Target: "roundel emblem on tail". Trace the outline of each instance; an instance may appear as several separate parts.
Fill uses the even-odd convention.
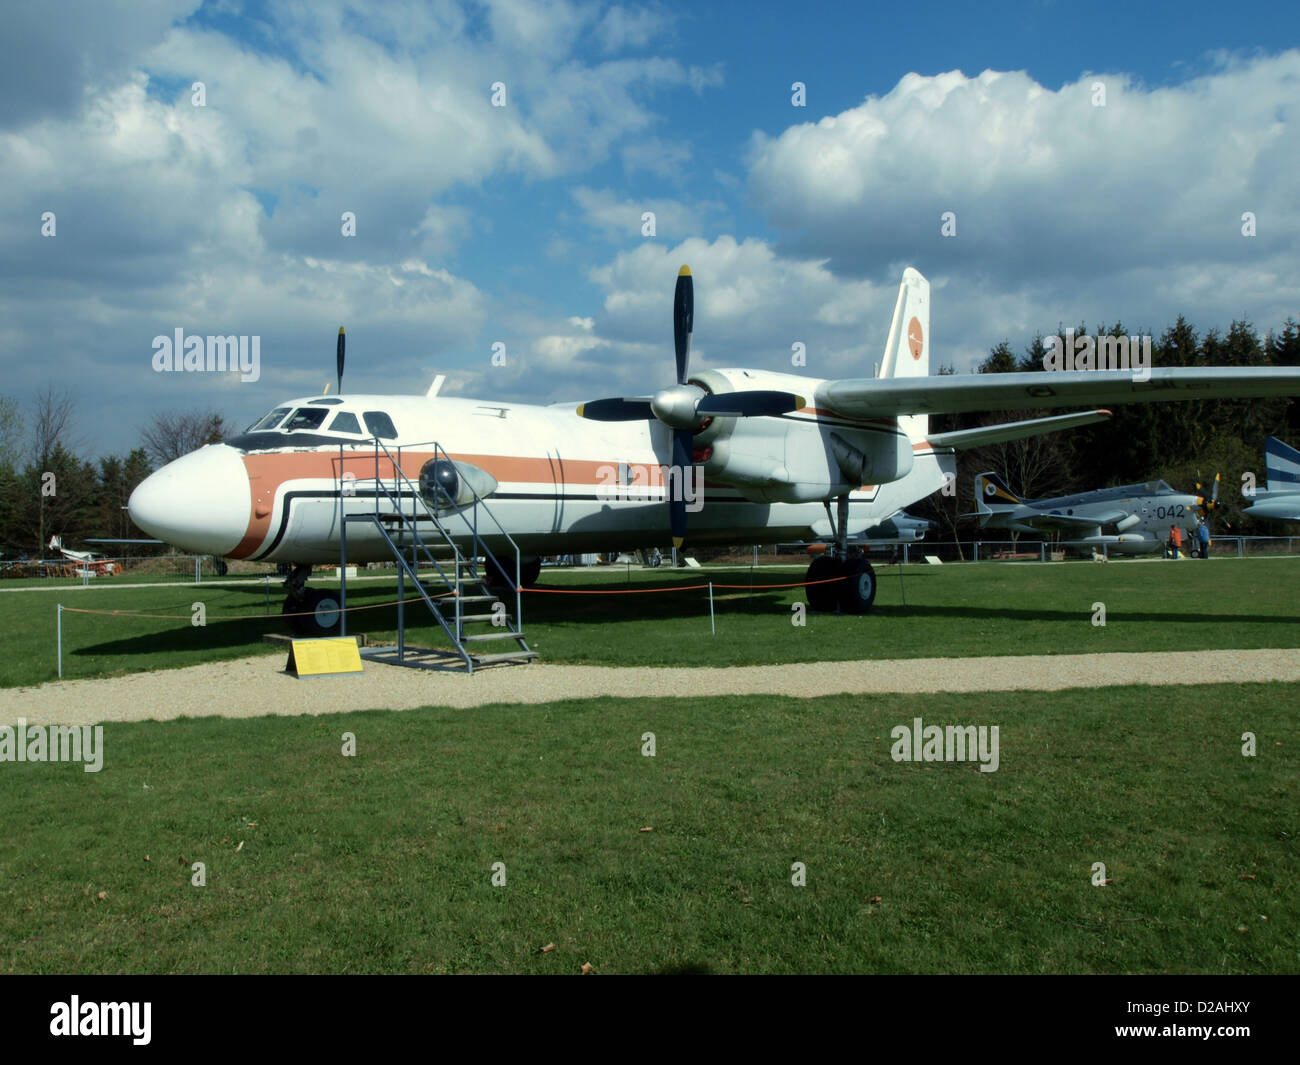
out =
[[[915,316],[910,319],[908,324],[907,337],[910,351],[914,360],[920,360],[923,347],[923,331],[919,320]]]
[[[995,495],[997,490],[994,484],[990,482],[985,482],[984,487],[984,494],[991,497]]]

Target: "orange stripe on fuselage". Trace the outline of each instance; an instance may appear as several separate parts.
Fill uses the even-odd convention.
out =
[[[286,483],[297,480],[340,480],[339,453],[335,451],[297,451],[246,454],[244,461],[250,484],[251,514],[246,533],[229,557],[245,558],[255,553],[266,541],[274,516],[277,495]],[[448,453],[452,460],[468,463],[485,470],[500,482],[554,486],[568,482],[579,484],[599,483],[601,469],[617,468],[617,463],[532,457]],[[380,457],[377,467],[374,452],[354,453],[343,454],[342,472],[352,474],[357,480],[390,479],[394,476],[393,463],[385,456]],[[400,459],[402,473],[413,482],[417,481],[420,470],[434,455],[430,452],[402,452]]]
[[[250,485],[251,515],[245,535],[228,557],[245,558],[254,554],[266,543],[275,514],[277,496],[286,483],[297,480],[340,480],[339,453],[335,451],[296,451],[246,454],[243,458]],[[465,462],[485,470],[500,482],[549,486],[598,484],[607,482],[610,468],[617,469],[619,463],[554,458],[450,453],[449,457],[455,461]],[[352,474],[358,481],[393,478],[393,462],[381,455],[377,467],[374,452],[344,453],[342,472]],[[433,456],[432,452],[404,451],[400,458],[402,473],[413,482],[417,481],[420,470]],[[929,444],[913,444],[914,451],[928,448]],[[862,491],[875,491],[877,486],[862,486]]]

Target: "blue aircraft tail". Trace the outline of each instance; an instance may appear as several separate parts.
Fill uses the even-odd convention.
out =
[[[1268,492],[1300,492],[1300,451],[1273,437],[1269,437],[1266,444],[1266,466],[1267,488]]]

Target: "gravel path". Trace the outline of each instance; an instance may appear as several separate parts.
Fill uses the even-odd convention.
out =
[[[634,697],[679,693],[692,695],[779,694],[808,697],[842,694],[1048,690],[1133,684],[1176,685],[1219,682],[1300,681],[1300,649],[1270,649],[836,662],[721,668],[620,668],[536,664],[485,669],[474,675],[404,668],[367,661],[363,675],[300,679],[282,673],[284,657],[268,655],[107,679],[54,682],[33,688],[0,690],[0,724],[15,724],[20,716],[32,724],[78,724],[216,715],[230,717],[334,713],[377,708],[404,710],[428,705],[469,707],[491,703],[538,703],[571,698]]]

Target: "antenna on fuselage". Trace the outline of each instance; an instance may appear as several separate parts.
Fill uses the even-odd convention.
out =
[[[341,383],[344,370],[345,356],[345,331],[343,326],[339,329],[336,352],[337,386],[336,394],[341,394]]]

